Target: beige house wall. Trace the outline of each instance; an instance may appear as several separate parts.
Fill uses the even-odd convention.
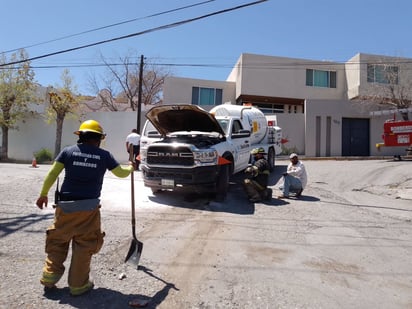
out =
[[[214,88],[223,89],[222,103],[229,102],[234,103],[235,97],[235,86],[236,86],[234,82],[218,81],[195,79],[184,78],[176,77],[167,77],[165,80],[163,93],[164,95],[164,104],[191,104],[192,100],[192,87]]]
[[[236,97],[242,94],[284,98],[307,99],[341,99],[346,98],[347,91],[346,82],[345,68],[344,64],[326,61],[318,61],[260,55],[248,54],[242,54],[228,78],[232,82],[236,77]],[[306,69],[310,69],[328,71],[336,71],[337,75],[337,88],[332,88],[316,87],[306,86]],[[239,67],[241,67],[241,73],[239,73]]]
[[[321,124],[320,141],[320,157],[326,157],[326,133],[327,117],[331,117],[331,151],[330,156],[342,156],[342,118],[352,118],[369,119],[369,148],[370,156],[385,156],[406,155],[405,147],[382,147],[378,150],[375,143],[382,143],[383,126],[386,120],[390,118],[388,115],[376,116],[371,117],[369,111],[363,108],[361,104],[344,100],[307,100],[305,103],[305,156],[316,157],[316,141],[317,137],[316,126],[316,118],[320,117]],[[400,119],[399,113],[396,119]]]
[[[345,69],[347,84],[347,95],[348,99],[351,99],[356,97],[359,95],[361,82],[361,75],[360,54],[355,55],[355,56],[345,63]]]
[[[300,155],[305,154],[305,115],[302,113],[295,113],[291,114],[287,113],[280,113],[276,114],[278,126],[281,127],[283,137],[289,141],[283,145],[284,153],[287,154],[294,152]]]
[[[383,96],[384,94],[388,95],[388,92],[383,91],[386,87],[381,84],[367,82],[367,68],[368,64],[385,65],[394,65],[399,67],[399,86],[395,86],[396,89],[404,89],[403,92],[407,99],[412,99],[412,91],[410,90],[412,87],[412,61],[408,58],[383,56],[381,55],[375,55],[359,53],[345,63],[345,67],[348,86],[348,98],[351,99],[361,96],[377,96],[375,95]]]
[[[349,102],[345,100],[331,101],[333,100],[307,100],[305,103],[305,121],[306,125],[305,138],[306,142],[305,153],[308,156],[316,156],[316,145],[317,135],[320,132],[316,132],[316,118],[320,117],[321,124],[320,137],[320,156],[326,156],[326,121],[327,117],[331,117],[331,151],[330,156],[341,156],[342,150],[342,118],[370,118],[367,114],[363,115]]]

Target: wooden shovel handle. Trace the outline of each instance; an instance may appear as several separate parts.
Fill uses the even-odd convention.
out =
[[[135,238],[135,206],[134,179],[134,167],[133,170],[131,173],[131,178],[130,176],[131,182],[131,206],[132,218],[132,222],[131,220],[132,226],[133,235]],[[135,163],[135,157],[133,151],[133,144],[130,144],[129,147],[129,160],[134,163]]]

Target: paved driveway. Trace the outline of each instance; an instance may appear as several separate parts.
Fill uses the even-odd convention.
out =
[[[130,243],[130,179],[119,179],[107,172],[102,195],[103,226],[107,234],[102,251],[95,256],[92,267],[96,288],[86,297],[75,298],[68,296],[66,276],[59,283],[59,292],[52,297],[45,298],[38,282],[44,257],[44,230],[52,221],[53,209],[39,210],[33,205],[49,166],[40,165],[36,170],[25,164],[0,164],[0,308],[128,308],[128,301],[138,298],[150,300],[148,308],[412,308],[412,161],[372,160],[304,160],[309,176],[308,186],[300,199],[274,200],[265,204],[249,204],[240,186],[241,174],[233,178],[226,203],[216,203],[205,197],[182,196],[168,191],[154,196],[149,189],[144,187],[138,171],[135,178],[138,238],[145,243],[139,271],[123,262]],[[270,180],[275,194],[288,161],[279,159]],[[118,279],[121,274],[127,275],[123,280]]]

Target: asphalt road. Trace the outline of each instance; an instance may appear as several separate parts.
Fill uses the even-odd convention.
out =
[[[140,172],[135,173],[137,233],[144,246],[139,271],[123,261],[131,240],[130,207],[130,178],[120,180],[110,173],[106,174],[102,196],[102,225],[107,235],[101,252],[95,256],[92,265],[92,273],[96,286],[88,295],[76,298],[69,296],[66,276],[58,283],[59,291],[54,295],[45,297],[39,282],[44,255],[44,230],[52,223],[53,209],[40,210],[33,206],[49,166],[44,165],[32,169],[28,164],[0,164],[0,308],[129,308],[128,301],[139,299],[148,300],[148,308],[412,308],[412,161],[394,161],[390,160],[304,160],[309,176],[308,186],[300,199],[274,200],[267,203],[257,204],[248,203],[240,184],[242,174],[232,179],[229,195],[225,203],[216,203],[203,196],[183,196],[169,191],[154,195],[142,183]],[[279,159],[270,180],[275,195],[288,161]]]

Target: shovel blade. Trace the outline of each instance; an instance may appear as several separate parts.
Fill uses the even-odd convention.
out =
[[[130,247],[124,262],[128,262],[137,267],[135,268],[139,268],[138,267],[141,255],[143,248],[143,243],[134,238],[131,243]]]

